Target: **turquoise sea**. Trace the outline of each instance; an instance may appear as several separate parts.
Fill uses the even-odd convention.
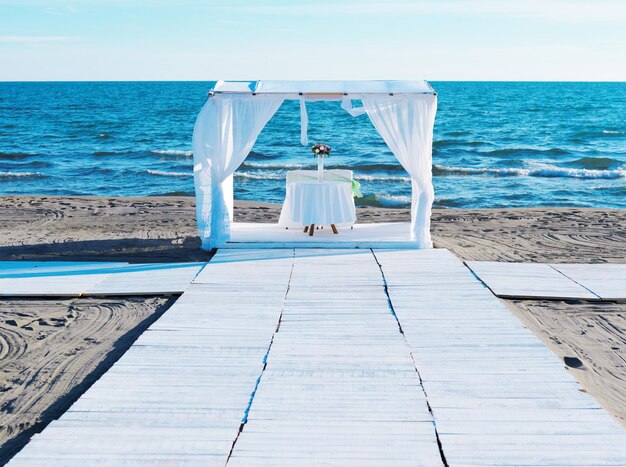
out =
[[[439,109],[435,125],[434,160],[435,207],[468,208],[550,206],[605,207],[626,208],[626,83],[456,82],[432,82],[439,95]],[[91,195],[141,195],[193,194],[191,139],[195,118],[206,98],[211,82],[4,83],[0,83],[0,194]],[[333,150],[326,167],[352,168],[365,196],[356,202],[376,206],[408,206],[411,183],[366,116],[352,118],[335,102],[309,103],[309,140],[330,144]],[[310,149],[299,144],[299,112],[297,102],[286,102],[266,127],[249,157],[236,173],[235,197],[239,199],[282,203],[286,170],[315,166]]]

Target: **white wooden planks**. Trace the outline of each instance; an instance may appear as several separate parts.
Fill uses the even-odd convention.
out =
[[[75,274],[71,275],[48,275],[27,277],[8,278],[0,279],[0,296],[25,297],[77,297],[81,295],[88,289],[93,287],[102,280],[103,276],[95,274]]]
[[[554,264],[532,263],[511,263],[476,261],[466,261],[467,266],[498,296],[513,298],[611,300],[626,300],[626,264]]]
[[[441,465],[438,438],[449,465],[626,465],[626,432],[566,373],[561,362],[486,289],[456,257],[444,250],[375,250],[375,257],[369,250],[266,250],[221,250],[196,277],[176,303],[136,341],[126,354],[63,415],[29,443],[14,459],[12,465],[167,464],[206,465],[268,465]]]
[[[550,266],[593,292],[604,300],[626,300],[626,264],[552,264]]]
[[[570,298],[579,299],[597,300],[599,297],[583,286],[565,276],[548,264],[536,263],[511,263],[484,261],[466,261],[467,266],[492,290],[495,295],[502,297],[560,299],[566,299]]]
[[[96,262],[27,262],[0,262],[0,296],[27,297],[61,297],[164,294],[180,293],[185,290],[204,265],[204,263],[173,263],[151,264],[104,263]]]
[[[294,268],[279,328],[275,335],[267,363],[251,406],[247,422],[235,445],[229,465],[442,465],[432,419],[405,341],[389,308],[379,268],[370,251],[297,250]]]
[[[84,291],[81,295],[88,296],[121,295],[142,295],[180,293],[185,290],[205,264],[203,263],[164,263],[162,264],[149,264],[129,265],[117,271],[105,275],[95,284]]]
[[[376,247],[383,248],[408,248],[413,249],[417,247],[417,243],[410,238],[410,224],[405,222],[357,224],[350,228],[339,228],[339,234],[334,234],[328,225],[318,228],[313,236],[303,233],[303,228],[287,229],[276,224],[248,223],[236,223],[231,224],[231,239],[224,244],[222,248],[308,248],[321,249],[370,248]]]
[[[75,262],[45,262],[23,261],[1,261],[0,266],[0,296],[30,296],[39,297],[43,296],[72,297],[80,296],[85,290],[97,284],[102,278],[104,274],[128,266],[128,263]]]
[[[250,266],[255,260],[230,261],[218,251],[214,264],[210,263],[197,283],[190,286],[176,303],[133,344],[117,363],[90,388],[65,414],[39,434],[12,460],[11,465],[125,465],[132,464],[224,465],[261,373],[273,333],[277,326],[291,271],[293,252],[273,260],[264,252],[256,257],[264,262],[262,271]],[[237,286],[226,287],[209,283],[220,276],[218,272],[235,277]],[[242,294],[244,284],[253,284],[245,290]]]
[[[563,364],[484,287],[477,281],[458,259],[445,250],[402,251],[398,252],[375,250],[385,274],[392,303],[410,346],[432,409],[443,450],[449,465],[626,465],[626,431],[589,396],[581,392],[579,386],[564,369]]]
[[[23,276],[41,276],[54,275],[81,274],[86,272],[99,273],[128,265],[128,263],[122,262],[74,262],[52,261],[0,261],[0,278],[15,278]]]

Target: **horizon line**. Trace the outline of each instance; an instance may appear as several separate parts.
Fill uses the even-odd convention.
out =
[[[162,82],[185,83],[201,83],[218,81],[223,78],[217,79],[208,79],[204,80],[196,79],[121,79],[85,80],[81,79],[75,80],[48,80],[44,79],[24,80],[8,80],[0,79],[0,83],[151,83]],[[482,82],[487,83],[617,83],[626,83],[626,80],[543,80],[539,79],[527,80],[519,80],[497,79],[493,80],[485,79],[463,79],[459,80],[451,79],[427,79],[424,81],[433,82],[447,82],[470,83]],[[411,79],[396,78],[392,79],[365,79],[361,80],[349,79],[340,79],[306,80],[291,79],[287,81],[385,81],[406,80],[411,81]],[[227,81],[256,81],[264,79],[251,80],[231,79]]]

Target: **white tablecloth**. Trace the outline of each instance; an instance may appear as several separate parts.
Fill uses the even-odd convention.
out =
[[[289,184],[287,188],[289,197],[291,201],[290,209],[291,219],[302,226],[313,224],[319,225],[340,224],[352,224],[356,222],[356,214],[351,183],[342,181],[299,181]]]

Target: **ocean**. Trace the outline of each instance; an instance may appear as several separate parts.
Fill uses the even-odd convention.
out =
[[[461,208],[487,208],[552,206],[626,208],[626,83],[456,82],[433,82],[439,101],[433,148],[433,172],[436,197],[434,207]],[[211,82],[145,82],[19,83],[0,82],[0,195],[22,194],[128,196],[193,195],[191,139],[194,121],[207,96]],[[326,168],[351,168],[361,183],[364,197],[356,200],[359,205],[405,207],[410,203],[410,183],[406,173],[399,165],[365,115],[354,119],[341,109],[338,102],[309,103],[309,140],[332,145],[332,155],[327,159]],[[286,101],[264,130],[248,158],[235,174],[235,199],[282,203],[286,172],[295,168],[314,168],[317,164],[308,147],[300,146],[298,102]]]

